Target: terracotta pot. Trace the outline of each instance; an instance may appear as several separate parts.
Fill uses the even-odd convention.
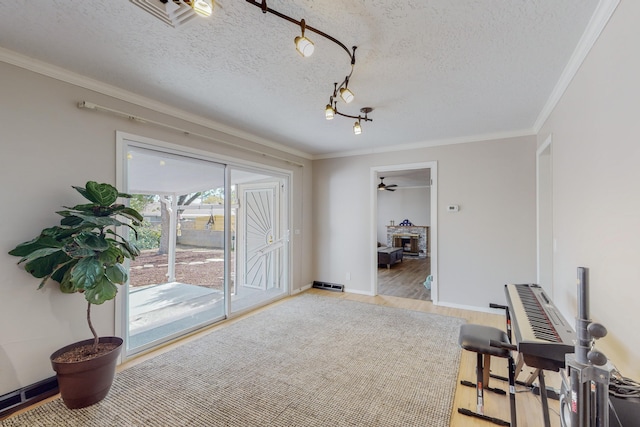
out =
[[[121,350],[123,340],[118,337],[100,337],[99,343],[113,343],[118,346],[110,352],[90,360],[70,363],[58,363],[53,361],[56,357],[72,348],[93,343],[93,339],[84,340],[64,347],[53,353],[50,357],[52,366],[57,375],[60,393],[64,403],[69,409],[76,409],[86,407],[96,403],[103,399],[108,393],[114,379],[116,362]]]

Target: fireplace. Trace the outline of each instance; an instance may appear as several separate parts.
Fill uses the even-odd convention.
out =
[[[402,248],[404,254],[413,255],[419,255],[419,234],[393,234],[393,246]]]
[[[403,249],[403,254],[410,256],[424,257],[428,257],[428,226],[387,226],[387,246],[401,248]]]

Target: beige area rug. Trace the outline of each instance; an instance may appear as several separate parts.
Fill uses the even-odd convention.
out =
[[[109,394],[102,402],[84,409],[67,410],[59,399],[2,422],[2,426],[80,426],[84,427],[177,426],[412,426],[447,427],[449,423],[461,351],[457,343],[459,327],[465,320],[309,294],[302,294],[119,373]]]

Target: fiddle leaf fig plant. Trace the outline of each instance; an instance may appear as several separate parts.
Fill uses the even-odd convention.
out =
[[[131,198],[129,194],[119,193],[117,189],[109,184],[90,181],[83,187],[72,186],[91,203],[69,207],[57,212],[61,216],[60,225],[44,229],[35,239],[20,244],[8,253],[21,258],[17,264],[23,264],[27,272],[40,280],[39,290],[50,280],[58,282],[61,291],[65,293],[83,293],[87,303],[87,321],[94,338],[94,348],[97,349],[99,338],[91,322],[90,311],[92,304],[101,304],[116,297],[117,285],[123,285],[128,279],[128,274],[122,263],[128,258],[132,260],[141,253],[134,244],[118,232],[123,227],[128,227],[137,238],[136,228],[143,220],[142,215],[135,209],[116,203],[118,197]]]

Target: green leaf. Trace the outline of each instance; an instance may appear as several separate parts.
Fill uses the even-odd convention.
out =
[[[86,247],[82,247],[77,244],[75,240],[64,246],[64,251],[68,256],[72,258],[79,259],[96,255],[95,251]]]
[[[71,273],[72,269],[68,269],[65,273],[61,281],[60,282],[60,290],[64,293],[73,293],[81,291],[79,290],[71,280]]]
[[[75,216],[71,216],[73,215],[71,212],[67,211],[59,211],[57,213],[65,217],[60,221],[61,226],[62,225],[68,227],[75,227],[83,223],[83,219]]]
[[[94,181],[87,182],[85,187],[86,191],[89,196],[89,200],[102,206],[109,206],[117,200],[118,196],[118,190],[110,184],[102,183],[98,183]]]
[[[96,233],[87,232],[81,232],[74,239],[79,246],[79,247],[93,250],[94,251],[104,251],[108,249],[110,245],[104,236],[94,234]]]
[[[76,230],[68,227],[56,226],[44,229],[41,234],[42,237],[50,237],[63,244],[66,239],[76,233]]]
[[[109,266],[120,263],[124,261],[124,255],[121,250],[119,246],[110,246],[107,250],[100,253],[99,256],[99,260],[105,265]],[[115,241],[111,240],[114,244],[118,244]]]
[[[76,288],[83,289],[89,289],[94,287],[104,274],[104,269],[101,262],[94,258],[82,258],[71,271],[71,281]]]
[[[70,275],[70,271],[77,263],[79,259],[72,259],[58,266],[56,270],[51,274],[51,279],[61,284],[68,272]]]
[[[41,235],[34,239],[30,241],[22,243],[17,246],[13,250],[9,251],[10,255],[23,257],[39,249],[46,248],[59,248],[63,246],[63,243],[59,241],[52,237],[40,234]]]
[[[66,262],[60,264],[55,267],[53,272],[49,275],[43,278],[38,287],[40,289],[45,286],[48,280],[53,280],[60,283],[66,271],[77,263],[73,259]]]
[[[43,278],[53,273],[58,265],[68,261],[70,259],[61,249],[44,256],[28,261],[25,265],[25,269],[32,275],[37,278]]]
[[[84,187],[72,186],[72,188],[76,189],[82,196],[91,201],[95,203],[97,203],[96,201],[91,199],[91,196]]]
[[[118,205],[118,209],[114,209],[114,212],[126,217],[131,220],[135,223],[139,223],[143,221],[144,219],[143,217],[136,209],[122,205]]]
[[[138,240],[138,234],[137,229],[129,224],[123,223],[122,226],[128,227],[134,234],[134,239]],[[118,237],[123,241],[128,241],[124,237],[110,230],[106,230],[106,233],[108,233]]]
[[[92,212],[94,208],[96,205],[95,203],[91,203],[89,204],[85,204],[77,205],[72,207],[64,206],[66,209],[83,212]]]
[[[40,258],[43,258],[59,251],[62,251],[61,248],[44,247],[36,250],[26,255],[18,261],[18,264],[25,262],[29,263]]]
[[[127,272],[121,264],[116,264],[106,268],[105,273],[107,277],[112,283],[119,284],[123,284],[127,281],[128,277]]]
[[[94,304],[101,304],[116,297],[118,288],[103,274],[93,288],[85,290],[85,298],[89,303]]]
[[[77,213],[71,213],[71,217],[76,217],[82,219],[86,225],[91,225],[96,227],[100,227],[100,228],[108,226],[120,226],[124,224],[116,219],[111,217],[105,216],[96,217],[94,216]]]
[[[133,260],[138,256],[140,255],[140,251],[134,243],[124,240],[126,241],[118,242],[117,242],[120,246],[123,252],[124,256]]]

